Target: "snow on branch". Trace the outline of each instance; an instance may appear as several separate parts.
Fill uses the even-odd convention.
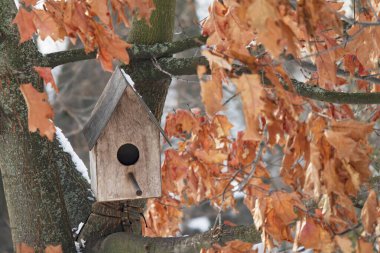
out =
[[[64,152],[66,152],[70,154],[73,162],[77,171],[86,179],[86,181],[90,183],[90,180],[87,168],[83,162],[76,153],[68,140],[64,135],[61,129],[57,127],[56,128],[56,138],[59,142]]]

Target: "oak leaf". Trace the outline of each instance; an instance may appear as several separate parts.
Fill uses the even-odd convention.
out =
[[[168,136],[169,137],[185,137],[190,134],[192,133],[196,133],[199,129],[199,122],[195,116],[190,112],[187,110],[180,109],[175,112],[176,113],[171,113],[167,115],[166,119],[165,132]]]
[[[35,66],[34,68],[35,70],[44,81],[45,85],[46,85],[50,83],[56,92],[58,93],[58,88],[55,82],[52,74],[51,69],[50,67],[39,67]]]
[[[246,126],[246,131],[243,139],[252,140],[256,141],[261,140],[260,129],[260,125],[259,118],[264,106],[262,99],[264,95],[264,90],[261,85],[260,76],[256,74],[252,74],[248,75],[243,75],[239,78],[231,79],[236,85],[242,99],[243,105],[243,109]]]
[[[293,250],[296,249],[299,245],[303,245],[306,248],[322,251],[320,252],[333,252],[335,247],[332,239],[332,235],[319,223],[314,220],[310,217],[304,217],[302,220],[297,222],[296,234],[296,238]]]
[[[119,0],[111,0],[111,5],[113,9],[117,14],[117,20],[118,22],[123,21],[124,25],[127,27],[131,26],[130,25],[130,23],[125,13],[124,7],[123,3]]]
[[[37,31],[33,21],[34,17],[35,16],[33,12],[29,12],[24,9],[25,8],[20,8],[15,18],[12,22],[12,24],[16,24],[18,28],[20,35],[20,43],[22,43],[32,38],[32,35]]]
[[[222,90],[222,84],[217,82],[214,80],[211,80],[207,81],[200,81],[201,89],[201,93],[202,101],[205,107],[206,111],[208,115],[212,116],[222,109],[222,99],[223,95]]]
[[[52,120],[54,115],[54,113],[51,107],[48,102],[48,98],[45,92],[40,93],[33,87],[31,83],[26,84],[21,84],[20,89],[26,102],[28,109],[28,121],[29,131],[34,132],[38,129],[41,136],[45,136],[51,141],[53,140],[55,132],[55,128],[54,124]]]
[[[377,252],[375,251],[374,251],[374,247],[373,243],[367,241],[362,238],[359,238],[359,239],[356,246],[356,253],[363,253],[372,252]]]
[[[152,13],[156,8],[154,2],[151,0],[143,0],[145,1],[137,0],[124,0],[125,3],[129,8],[135,16],[137,16],[138,19],[142,19],[146,21],[149,25],[150,23],[150,17]]]
[[[119,36],[108,30],[100,24],[95,24],[95,34],[97,43],[99,48],[97,56],[101,63],[103,68],[104,69],[111,72],[113,71],[112,61],[114,58],[119,59],[125,64],[129,64],[129,56],[127,50],[131,45],[124,41]]]
[[[57,22],[57,21],[52,14],[43,10],[39,10],[35,9],[33,11],[35,14],[33,20],[35,26],[38,30],[38,34],[42,40],[44,40],[48,37],[50,37],[55,41],[59,40],[63,40],[66,35],[66,33],[61,23]]]
[[[16,253],[35,253],[35,252],[34,248],[31,247],[24,243],[18,243],[16,246]]]
[[[294,192],[290,193],[282,192],[283,191],[278,191],[271,194],[271,197],[274,209],[275,211],[277,216],[281,219],[283,223],[287,225],[291,223],[299,217],[300,210],[304,210],[306,209],[304,205],[302,203],[299,196]]]
[[[102,22],[109,27],[112,28],[112,23],[110,15],[107,4],[108,4],[108,0],[89,0],[91,1],[87,1],[90,7],[90,10],[96,15],[97,15]]]
[[[215,115],[217,116],[213,117],[212,123],[216,132],[216,136],[220,138],[224,137],[228,137],[230,135],[230,131],[233,126],[225,115]]]
[[[361,218],[364,230],[369,234],[371,234],[374,232],[377,222],[377,216],[378,202],[376,192],[373,190],[371,190],[365,203],[361,211]]]
[[[334,239],[338,246],[342,251],[344,253],[352,253],[356,250],[354,250],[354,245],[353,241],[349,238],[344,236],[335,236]]]
[[[60,245],[55,245],[57,246],[52,245],[48,245],[45,249],[45,253],[63,253],[62,246]]]
[[[37,4],[37,0],[23,0],[20,2],[22,2],[28,7],[29,6],[33,6]]]

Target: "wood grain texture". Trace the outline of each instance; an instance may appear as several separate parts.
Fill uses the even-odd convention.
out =
[[[114,72],[107,84],[103,92],[95,106],[90,118],[83,129],[83,134],[87,141],[90,150],[94,147],[97,141],[103,130],[106,126],[122,95],[123,95],[124,91],[128,84],[122,75],[118,67]]]
[[[128,86],[124,93],[104,130],[98,139],[93,151],[93,156],[96,160],[92,163],[96,165],[96,190],[97,201],[112,201],[128,199],[159,197],[161,193],[160,156],[159,130],[151,120],[146,111],[137,94],[133,91],[132,87]],[[126,143],[130,143],[134,145],[139,149],[140,157],[136,164],[129,166],[122,165],[117,158],[117,152],[119,147]],[[133,172],[136,179],[142,191],[142,196],[137,196],[133,185],[128,176],[128,172]]]
[[[89,151],[90,167],[90,174],[91,184],[91,188],[95,196],[97,196],[97,170],[96,157],[95,150],[93,149]]]

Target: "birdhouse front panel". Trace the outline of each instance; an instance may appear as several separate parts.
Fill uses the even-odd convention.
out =
[[[98,201],[112,201],[129,199],[157,197],[161,196],[160,150],[159,135],[159,130],[149,117],[142,101],[135,92],[132,87],[128,85],[119,101],[108,122],[90,153],[91,175],[93,180],[92,187],[96,195]]]

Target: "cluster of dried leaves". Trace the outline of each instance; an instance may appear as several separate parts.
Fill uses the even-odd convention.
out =
[[[372,112],[366,122],[360,122],[356,117],[352,106],[321,103],[296,95],[290,76],[282,66],[290,54],[296,59],[307,58],[314,62],[318,71],[308,77],[308,84],[331,90],[364,90],[368,92],[379,91],[379,87],[362,80],[356,80],[354,76],[377,75],[380,48],[377,44],[380,27],[376,25],[380,7],[379,1],[359,1],[360,7],[355,19],[344,18],[341,10],[342,4],[323,0],[297,1],[297,7],[293,8],[286,0],[215,0],[210,9],[210,14],[203,24],[203,33],[208,36],[207,48],[202,52],[210,62],[211,76],[207,76],[205,68],[199,68],[198,74],[201,80],[201,95],[208,115],[202,115],[196,110],[178,110],[168,116],[165,130],[168,136],[178,140],[178,148],[166,150],[164,164],[162,168],[163,198],[155,200],[150,200],[147,213],[149,228],[145,230],[145,235],[174,235],[182,218],[181,208],[208,201],[221,210],[234,206],[233,192],[239,190],[245,194],[244,202],[251,211],[256,228],[262,232],[262,241],[267,249],[272,249],[284,241],[293,243],[295,250],[301,246],[323,252],[335,252],[339,249],[344,252],[371,252],[379,246],[380,226],[378,222],[380,215],[376,193],[370,189],[370,157],[372,150],[367,140],[377,119],[376,108],[368,107]],[[247,130],[239,133],[236,140],[230,135],[232,125],[225,116],[217,113],[223,108],[222,85],[234,85],[241,98]],[[283,190],[272,190],[271,185],[271,175],[261,157],[262,142],[266,144],[264,152],[280,145],[284,152],[280,174],[286,186]],[[361,209],[353,202],[360,190],[369,192],[368,199]],[[206,252],[251,252],[242,250],[244,243],[236,242],[240,247],[225,246],[231,251],[225,251],[221,248],[210,249]],[[350,78],[337,77],[338,64],[351,74]],[[240,71],[242,66],[250,68],[248,73]],[[345,26],[341,23],[343,18],[348,22]]]
[[[129,26],[129,22],[125,12],[126,8],[134,13],[137,18],[149,21],[151,13],[155,8],[152,0],[143,1],[133,0],[79,0],[81,1],[47,0],[43,2],[43,9],[36,8],[38,0],[23,0],[23,4],[13,22],[18,26],[20,33],[20,43],[27,41],[38,31],[38,35],[43,40],[49,37],[55,41],[62,40],[68,36],[75,45],[78,36],[84,46],[86,52],[91,52],[98,48],[98,57],[104,69],[108,71],[113,71],[112,59],[118,59],[127,64],[129,63],[129,57],[126,49],[131,46],[117,35],[114,31],[110,12],[112,11],[117,14],[118,21],[123,22],[125,26]],[[110,8],[108,4],[110,1]]]
[[[149,19],[152,12],[155,8],[152,0],[146,0],[142,1],[136,0],[72,0],[68,1],[62,0],[47,0],[43,2],[42,7],[40,1],[34,0],[23,0],[21,4],[20,8],[13,22],[17,25],[20,33],[20,43],[30,40],[37,31],[40,38],[44,41],[48,36],[55,41],[59,41],[67,37],[75,44],[79,37],[87,53],[96,50],[98,51],[97,56],[104,70],[113,72],[113,60],[117,59],[127,64],[129,63],[129,56],[127,50],[131,45],[124,41],[114,32],[110,12],[116,13],[119,22],[123,22],[125,26],[129,27],[130,23],[126,15],[126,10],[130,10],[138,19],[145,19],[149,24]],[[47,94],[38,92],[31,84],[21,85],[21,90],[28,106],[29,130],[35,133],[38,129],[42,136],[47,136],[49,140],[53,140],[55,129],[52,119],[54,115],[53,111],[47,100]],[[50,68],[35,67],[36,72],[43,78],[46,84],[50,83],[54,88],[56,92],[59,92],[52,76]]]

